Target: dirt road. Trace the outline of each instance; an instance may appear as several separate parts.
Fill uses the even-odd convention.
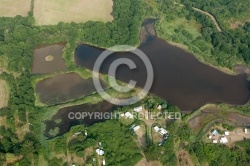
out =
[[[219,24],[213,15],[200,9],[193,7],[192,7],[194,10],[206,15],[209,16],[214,23],[216,27],[219,32],[222,32],[222,30],[220,26],[219,25]],[[179,4],[180,6],[186,6],[183,4]],[[175,4],[177,4],[179,3],[175,2]]]

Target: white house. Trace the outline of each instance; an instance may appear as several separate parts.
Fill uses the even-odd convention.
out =
[[[225,131],[225,136],[228,136],[229,135],[229,131]]]
[[[160,128],[159,132],[162,136],[163,135],[168,133],[167,130],[163,129],[165,128]]]
[[[106,165],[105,159],[103,159],[102,164],[104,166]]]
[[[132,119],[133,117],[133,116],[130,112],[126,112],[125,115],[126,117]]]
[[[244,133],[247,134],[248,133],[248,129],[246,128],[244,128]]]
[[[157,109],[160,110],[162,109],[162,105],[158,105]]]
[[[142,111],[143,107],[141,106],[137,107],[136,106],[133,110],[136,112],[138,112]]]
[[[228,143],[228,141],[226,137],[221,137],[220,142],[220,143],[224,144]]]
[[[156,132],[159,132],[160,128],[157,126],[155,126],[154,129]]]
[[[210,139],[212,139],[212,136],[210,135],[207,137]]]
[[[104,155],[104,151],[100,149],[96,149],[96,153],[101,156]]]
[[[137,126],[133,127],[133,130],[136,131],[141,128],[140,127],[138,124]]]

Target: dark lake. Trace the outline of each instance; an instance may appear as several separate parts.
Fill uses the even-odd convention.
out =
[[[74,73],[69,73],[65,74],[60,74],[53,77],[47,78],[38,82],[36,86],[36,91],[41,102],[45,103],[46,104],[55,104],[59,103],[78,98],[84,96],[88,95],[96,91],[93,82],[92,78],[86,79],[81,78],[78,74]]]
[[[230,75],[222,72],[214,68],[200,62],[191,54],[177,47],[171,45],[162,39],[150,34],[147,27],[146,28],[149,39],[145,40],[138,48],[144,52],[151,61],[154,71],[154,78],[153,85],[150,91],[151,93],[161,97],[170,103],[179,107],[183,111],[192,111],[207,103],[225,103],[235,105],[242,105],[249,101],[249,87],[246,74]],[[146,68],[142,61],[134,54],[126,52],[117,52],[107,57],[101,67],[101,73],[107,73],[111,63],[115,60],[121,58],[129,58],[137,65],[136,69],[131,70],[125,65],[119,66],[116,72],[116,78],[127,83],[131,80],[135,80],[138,87],[144,87],[147,76]],[[76,50],[75,55],[75,60],[76,64],[92,70],[95,62],[98,57],[105,49],[102,49],[84,44],[80,44]]]
[[[32,73],[45,74],[49,73],[58,72],[66,69],[65,63],[63,58],[62,57],[62,53],[64,46],[65,48],[65,43],[57,43],[59,44],[47,45],[43,45],[36,48],[34,52],[34,57],[32,69]]]
[[[114,105],[111,104],[105,101],[95,104],[85,104],[67,107],[61,109],[53,116],[51,120],[44,121],[46,128],[44,132],[44,135],[49,138],[52,138],[63,134],[69,131],[70,127],[75,125],[84,124],[85,126],[89,126],[97,122],[100,122],[105,121],[108,116],[96,116],[96,117],[92,115],[84,117],[85,118],[78,119],[78,115],[75,113],[79,113],[82,114],[83,112],[88,113],[102,113],[102,115],[105,115],[105,113],[109,113],[113,111]],[[52,129],[56,128],[57,126],[59,129],[59,133],[55,136],[50,135],[49,132]],[[55,122],[59,120],[59,124]],[[75,117],[77,118],[72,119],[70,118]],[[73,112],[75,114],[69,114]],[[111,114],[106,114],[109,115]]]

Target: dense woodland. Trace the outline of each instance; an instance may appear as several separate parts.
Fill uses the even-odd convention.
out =
[[[0,78],[6,80],[10,88],[10,98],[8,107],[0,110],[0,115],[7,117],[8,128],[0,127],[0,134],[2,137],[0,141],[0,166],[10,157],[24,155],[15,165],[30,165],[33,161],[36,166],[40,155],[45,155],[45,159],[49,161],[49,165],[58,165],[59,161],[55,158],[50,158],[50,144],[56,144],[57,149],[55,151],[66,153],[67,142],[63,136],[47,141],[43,136],[43,130],[40,119],[50,107],[39,107],[35,106],[35,99],[34,90],[32,86],[31,79],[37,75],[31,75],[31,71],[33,56],[33,50],[37,45],[66,41],[69,46],[65,56],[69,60],[78,43],[82,42],[87,43],[101,47],[109,47],[116,44],[139,45],[139,31],[142,23],[146,16],[154,17],[159,20],[156,25],[156,29],[160,36],[175,42],[181,43],[188,46],[189,50],[197,54],[205,52],[204,59],[217,65],[232,68],[235,64],[235,60],[249,65],[250,61],[250,23],[247,23],[242,27],[232,30],[225,28],[221,33],[217,31],[211,20],[206,16],[193,10],[192,6],[197,7],[210,12],[215,15],[218,15],[218,19],[221,24],[226,27],[220,20],[228,18],[231,14],[240,17],[244,12],[246,5],[235,5],[230,0],[228,8],[223,8],[223,14],[219,16],[220,10],[214,10],[217,5],[225,6],[226,0],[221,0],[217,2],[207,1],[199,1],[190,3],[190,1],[182,1],[188,7],[177,7],[172,0],[157,0],[154,5],[147,5],[141,0],[115,0],[113,10],[114,21],[107,23],[90,21],[86,23],[60,23],[55,26],[34,26],[35,21],[32,16],[32,12],[26,17],[17,16],[13,18],[0,18],[0,60],[5,62],[4,67],[0,66],[4,71],[0,76]],[[116,121],[107,121],[107,122],[96,124],[88,129],[91,134],[88,138],[84,138],[69,143],[68,147],[70,151],[78,156],[82,155],[81,152],[88,147],[92,146],[98,141],[102,141],[107,149],[107,153],[106,157],[109,165],[132,165],[136,163],[143,157],[140,152],[140,148],[135,148],[135,143],[133,139],[125,126]],[[233,149],[208,144],[198,143],[187,145],[189,149],[195,152],[201,162],[207,162],[212,165],[236,163],[239,165],[245,165],[250,162],[249,156],[250,151],[247,147],[245,151],[238,148]],[[173,134],[162,148],[155,145],[150,145],[143,150],[148,161],[159,160],[164,165],[177,165],[174,143],[180,141],[184,142],[191,139],[192,132],[185,126],[185,132],[181,130],[183,126],[174,123],[167,126],[168,130]],[[199,37],[195,37],[187,30],[183,28],[175,28],[175,35],[168,36],[164,33],[164,29],[160,28],[161,21],[174,20],[178,18],[183,18],[187,20],[193,20],[202,25]],[[31,132],[26,134],[24,139],[20,141],[17,137],[16,132],[18,128],[24,125],[26,121],[26,112],[29,112],[28,119],[31,124],[29,128]],[[149,100],[144,104],[150,109],[155,107],[154,102]],[[15,123],[15,112],[20,122],[17,126]],[[165,106],[175,111],[178,108]],[[179,36],[184,36],[185,40],[180,40]],[[236,146],[241,146],[246,143],[240,143]],[[77,67],[75,66],[69,66],[69,69]],[[166,155],[160,155],[163,150]],[[67,162],[60,165],[67,165]]]
[[[181,1],[183,4],[193,6],[208,12],[215,16],[216,18],[219,22],[222,27],[226,28],[230,28],[229,24],[238,21],[240,21],[244,23],[247,20],[249,20],[249,15],[250,11],[249,7],[250,5],[250,1],[244,0],[231,1],[223,0],[219,0],[215,1],[211,0],[204,1],[200,0],[191,1],[185,0],[181,0]]]

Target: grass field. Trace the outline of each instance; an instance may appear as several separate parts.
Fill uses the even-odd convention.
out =
[[[13,17],[17,15],[26,16],[27,16],[29,11],[30,11],[31,0],[18,0],[14,1],[6,0],[0,0],[0,17]]]
[[[0,80],[0,108],[2,108],[6,106],[7,106],[9,97],[9,92],[6,81],[2,80]]]
[[[97,21],[102,21],[106,22],[108,21],[112,21],[113,18],[111,14],[113,5],[113,1],[111,0],[73,0],[69,1],[63,0],[35,0],[34,7],[34,16],[36,21],[36,25],[54,25],[60,22],[73,22],[80,23],[78,22]]]

